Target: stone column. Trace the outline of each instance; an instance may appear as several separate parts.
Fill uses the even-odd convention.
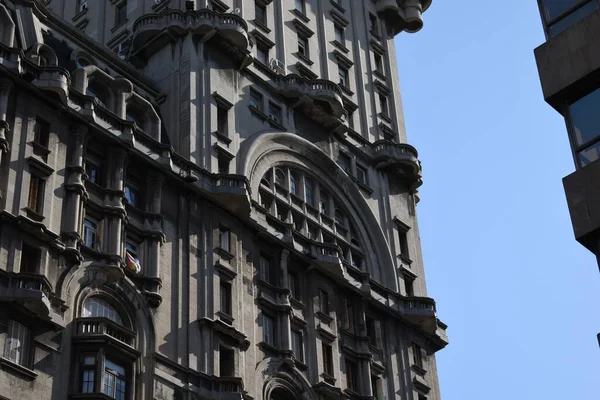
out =
[[[292,351],[291,340],[291,317],[292,309],[289,301],[291,293],[290,283],[288,278],[288,270],[289,250],[285,249],[281,251],[280,270],[282,274],[282,282],[284,287],[288,289],[288,292],[284,295],[282,297],[284,309],[280,314],[279,322],[281,327],[280,331],[281,337],[281,347],[286,353],[286,354]]]
[[[5,134],[9,131],[9,126],[7,121],[8,103],[10,93],[13,87],[12,81],[6,78],[2,78],[0,81],[0,164],[2,161],[2,153],[8,153],[9,149],[9,144]]]
[[[372,390],[370,382],[371,379],[370,356],[364,356],[359,359],[360,381],[359,389],[362,395],[368,396],[372,396]],[[365,300],[361,299],[358,303],[357,323],[358,333],[360,336],[365,337],[368,335],[366,323],[366,307],[367,305]],[[364,354],[370,354],[370,350],[367,339],[365,339],[360,346],[360,352]]]
[[[365,358],[360,360],[361,380],[360,378],[361,383],[359,386],[360,394],[364,396],[374,396],[372,389],[371,382],[371,363],[369,358]]]
[[[159,293],[161,285],[160,270],[160,250],[165,238],[162,228],[161,206],[162,192],[162,186],[164,182],[164,175],[157,172],[151,172],[148,177],[146,190],[147,198],[147,210],[148,214],[145,221],[146,229],[145,245],[147,256],[142,267],[142,274],[149,279],[145,289],[145,293],[151,306],[158,306],[162,300]]]
[[[113,147],[108,152],[108,188],[105,192],[104,204],[106,209],[104,236],[105,240],[104,252],[109,255],[111,265],[120,266],[123,260],[122,255],[122,249],[123,245],[122,241],[124,225],[124,221],[126,217],[126,210],[123,202],[124,196],[124,184],[127,154],[125,150],[119,147]]]
[[[62,222],[63,228],[61,234],[65,243],[66,253],[75,259],[80,260],[81,256],[78,249],[78,244],[81,238],[83,202],[88,198],[83,179],[84,172],[84,156],[86,144],[88,137],[88,129],[86,125],[80,124],[70,126],[70,151],[66,170],[67,176],[66,182],[64,185],[66,200],[66,207],[63,213],[63,218]]]

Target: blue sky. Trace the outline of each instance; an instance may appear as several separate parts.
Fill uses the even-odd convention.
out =
[[[545,41],[536,0],[478,1],[465,2],[434,0],[430,9],[424,14],[425,26],[418,34],[401,34],[396,41],[402,92],[409,142],[418,148],[423,165],[424,178],[418,212],[429,294],[437,300],[439,317],[449,325],[450,345],[437,354],[442,400],[571,399],[597,399],[600,356],[596,335],[600,330],[599,302],[600,276],[594,256],[574,240],[561,179],[575,170],[562,117],[544,102],[535,65],[533,50]]]

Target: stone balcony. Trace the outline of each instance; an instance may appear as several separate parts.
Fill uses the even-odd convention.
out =
[[[410,33],[418,32],[423,26],[422,13],[426,11],[431,4],[431,0],[378,0],[376,4],[376,10],[380,17],[386,21],[386,25],[389,29],[391,34],[395,35],[403,31]]]
[[[61,316],[55,312],[51,302],[52,296],[52,286],[45,276],[37,274],[23,273],[8,273],[0,275],[0,302],[13,302],[25,307],[29,311],[33,312],[36,317],[40,319],[51,323],[59,327],[64,327],[64,322]]]
[[[249,215],[251,210],[250,189],[248,178],[242,175],[226,174],[216,174],[214,181],[214,186],[212,190],[211,195],[234,212]]]
[[[21,51],[23,50],[16,48],[9,48],[0,42],[0,65],[9,71],[20,76],[34,85],[43,90],[55,93],[63,104],[66,104],[69,94],[69,89],[70,73],[65,69],[56,65],[44,66],[40,66],[36,64]]]
[[[390,170],[400,176],[408,185],[412,191],[422,185],[422,170],[421,163],[418,159],[418,152],[413,146],[406,144],[393,142],[386,140],[381,140],[371,144],[371,152],[372,160],[376,168]]]
[[[400,311],[405,318],[411,322],[420,326],[429,333],[435,333],[436,329],[437,329],[436,309],[435,301],[431,298],[425,297],[402,297],[398,305]]]
[[[137,19],[133,25],[132,53],[143,53],[147,56],[153,52],[151,48],[160,47],[161,43],[156,43],[163,32],[177,35],[184,35],[189,32],[193,34],[202,35],[208,40],[216,35],[224,38],[227,42],[241,50],[248,52],[250,45],[247,24],[244,19],[234,14],[220,13],[207,9],[203,9],[196,11],[166,10],[158,14],[154,13],[145,15]]]
[[[76,322],[77,331],[74,336],[74,340],[78,342],[105,342],[122,350],[126,353],[137,355],[135,348],[135,340],[136,334],[129,329],[106,318],[78,318]]]
[[[295,74],[289,74],[291,75],[281,76],[278,80],[279,93],[283,96],[292,99],[297,99],[296,107],[300,107],[304,113],[317,122],[330,129],[340,129],[344,124],[342,120],[344,111],[341,88],[333,82],[328,80],[318,79],[309,80]]]

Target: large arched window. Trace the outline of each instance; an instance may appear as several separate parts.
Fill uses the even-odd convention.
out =
[[[82,313],[82,317],[91,318],[106,318],[118,324],[123,325],[122,320],[120,316],[116,310],[108,303],[102,299],[97,297],[90,297],[86,299],[84,304]]]
[[[342,202],[336,201],[337,196],[333,188],[329,188],[308,170],[283,165],[268,169],[261,178],[259,189],[260,200],[265,212],[276,218],[268,220],[270,225],[283,234],[288,234],[290,228],[285,225],[293,222],[294,229],[293,233],[295,242],[308,251],[314,251],[314,241],[332,245],[339,249],[339,258],[346,264],[360,270],[366,270],[365,257],[360,244],[360,239],[357,235],[352,218],[352,213],[345,209]],[[269,185],[274,176],[276,185]]]
[[[74,377],[72,390],[76,393],[89,394],[99,394],[108,399],[127,400],[135,398],[132,378],[135,370],[134,364],[138,354],[135,345],[136,334],[128,325],[115,307],[102,297],[96,296],[91,296],[86,298],[82,305],[81,316],[78,320],[73,352],[75,369],[72,373]]]

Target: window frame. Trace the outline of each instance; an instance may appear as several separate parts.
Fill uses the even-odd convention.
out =
[[[346,43],[345,34],[345,28],[340,25],[336,23],[334,23],[334,41],[341,45],[341,46],[345,47],[345,41]]]
[[[593,93],[598,92],[600,98],[600,87],[588,92],[584,95],[579,97],[575,100],[570,102],[565,102],[563,107],[564,109],[565,120],[570,143],[571,143],[572,154],[576,168],[581,169],[594,162],[600,160],[600,156],[595,160],[584,165],[581,159],[580,153],[595,146],[600,145],[600,132],[594,137],[581,144],[578,143],[575,133],[576,128],[574,119],[570,108],[576,103]]]
[[[34,130],[34,134],[33,143],[45,149],[49,149],[49,144],[51,132],[51,126],[49,122],[41,117],[37,116],[35,119]]]
[[[267,5],[261,3],[257,1],[255,1],[255,22],[257,22],[265,27],[267,27]],[[259,18],[259,13],[257,12],[260,8],[260,14],[263,18]]]
[[[140,209],[141,201],[141,195],[140,191],[137,186],[130,183],[126,183],[123,188],[124,194],[123,198],[127,203],[130,206],[137,209]]]
[[[224,279],[220,279],[219,296],[220,294],[220,311],[228,316],[232,316],[233,312],[233,300],[232,295],[233,291],[232,282],[229,280]]]
[[[256,109],[261,112],[264,112],[264,98],[263,94],[256,90],[252,88],[250,88],[250,96],[249,98],[250,106],[255,108]]]
[[[304,15],[306,15],[306,0],[295,0],[295,3],[294,10]]]
[[[551,19],[546,6],[546,0],[538,0],[538,5],[540,13],[544,26],[545,33],[547,39],[556,36],[592,13],[600,9],[600,0],[580,0],[576,2],[567,9],[561,13],[552,18]],[[579,11],[591,4],[595,4],[597,8],[579,17],[570,24],[555,32],[552,32],[552,27],[557,25],[566,20],[571,16],[573,16]]]
[[[302,329],[296,329],[292,328],[291,331],[292,350],[294,353],[296,360],[302,363],[306,362],[305,361],[305,356],[304,335]]]
[[[310,59],[309,44],[309,38],[304,35],[298,32],[297,36],[298,50],[297,48],[298,54],[298,55],[308,60]]]
[[[83,222],[83,244],[88,247],[92,249],[96,250],[100,242],[99,237],[100,229],[99,227],[100,225],[98,221],[88,216],[85,216]],[[88,231],[92,231],[93,235],[94,235],[90,246],[88,242]],[[88,225],[94,225],[91,227]]]
[[[46,185],[46,180],[40,176],[35,174],[36,173],[31,173],[30,176],[29,195],[28,199],[27,208],[32,211],[41,216],[43,216],[44,206],[45,191]]]
[[[9,319],[5,338],[5,343],[3,351],[3,358],[13,363],[25,368],[32,369],[33,355],[34,352],[32,346],[33,333],[31,328],[14,319]],[[12,346],[14,340],[19,341],[19,344]],[[16,351],[17,353],[16,357],[13,357],[11,353]],[[18,331],[15,336],[15,328]],[[17,348],[22,347],[20,351]],[[21,345],[21,341],[24,343]]]
[[[219,228],[219,248],[228,252],[231,253],[231,247],[232,243],[231,238],[231,232],[227,227],[221,226]]]
[[[267,313],[263,310],[261,311],[262,315],[261,319],[262,323],[262,342],[272,347],[276,347],[276,318],[271,315]]]
[[[120,25],[126,22],[127,20],[127,0],[123,0],[115,5],[115,21],[114,25],[115,27]]]

